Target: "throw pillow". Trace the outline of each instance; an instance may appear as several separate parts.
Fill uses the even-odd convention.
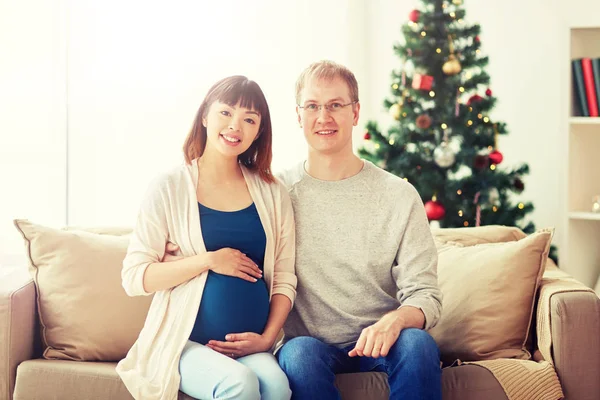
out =
[[[124,358],[142,329],[152,297],[128,297],[121,285],[121,271],[129,240],[126,230],[119,228],[93,228],[88,231],[74,228],[56,229],[35,224],[25,220],[14,220],[15,225],[24,238],[30,271],[36,286],[38,311],[45,358],[87,361],[117,361]]]
[[[530,359],[530,354],[525,347],[530,326],[536,294],[545,266],[554,230],[543,230],[515,241],[467,245],[455,242],[438,243],[438,282],[443,295],[443,310],[439,323],[429,331],[440,348],[443,364],[450,364],[457,359],[464,361],[476,361],[503,358]]]

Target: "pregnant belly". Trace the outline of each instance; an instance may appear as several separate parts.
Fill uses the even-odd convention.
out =
[[[190,339],[199,343],[205,344],[210,340],[216,340],[225,341],[225,335],[231,333],[254,332],[260,334],[264,331],[269,311],[269,296],[265,281],[261,278],[256,282],[250,282],[234,277],[223,275],[209,271],[197,317]]]

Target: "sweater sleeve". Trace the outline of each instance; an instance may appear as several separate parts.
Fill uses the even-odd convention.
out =
[[[164,255],[164,251],[168,236],[168,231],[166,219],[165,187],[167,186],[164,178],[157,178],[150,184],[139,210],[135,227],[131,237],[126,256],[123,262],[122,277],[122,285],[129,296],[151,295],[152,293],[146,291],[143,284],[145,271],[151,263],[159,262]]]
[[[391,269],[398,288],[397,295],[401,307],[406,306],[412,306],[418,308],[425,314],[425,329],[430,330],[437,322],[441,314],[442,304],[442,295],[438,285],[437,274],[437,250],[429,226],[422,202],[415,188],[411,207],[396,257],[396,265]]]
[[[293,209],[290,197],[287,191],[282,184],[278,184],[280,214],[278,239],[276,245],[276,250],[274,267],[273,290],[273,294],[283,294],[289,298],[293,306],[296,295],[297,278],[295,272],[295,225]]]

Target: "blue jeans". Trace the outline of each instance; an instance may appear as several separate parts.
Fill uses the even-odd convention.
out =
[[[179,370],[181,378],[180,389],[183,393],[200,400],[208,399],[265,400],[289,400],[291,395],[288,381],[272,353],[255,353],[235,360],[193,341],[188,341],[181,355],[179,366]]]
[[[341,349],[311,337],[295,337],[285,344],[278,353],[279,364],[288,377],[294,400],[340,399],[340,395],[334,385],[335,374],[375,371],[387,373],[390,390],[390,399],[414,400],[441,400],[441,374],[439,350],[435,342],[427,332],[419,329],[410,328],[402,331],[398,339],[386,357],[373,358],[369,357],[349,357],[348,352],[354,348],[354,344]]]

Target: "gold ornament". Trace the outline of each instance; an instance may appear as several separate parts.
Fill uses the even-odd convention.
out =
[[[448,59],[443,65],[442,69],[445,74],[448,75],[455,75],[459,73],[462,69],[462,67],[460,63],[453,54],[451,54]]]
[[[397,103],[394,104],[393,103],[389,109],[389,114],[396,120],[400,120],[400,116],[402,111],[401,109],[401,105]]]
[[[460,63],[454,54],[453,41],[451,35],[448,35],[449,44],[449,48],[450,54],[447,61],[443,64],[442,68],[443,72],[447,75],[455,75],[461,72],[462,68]]]

